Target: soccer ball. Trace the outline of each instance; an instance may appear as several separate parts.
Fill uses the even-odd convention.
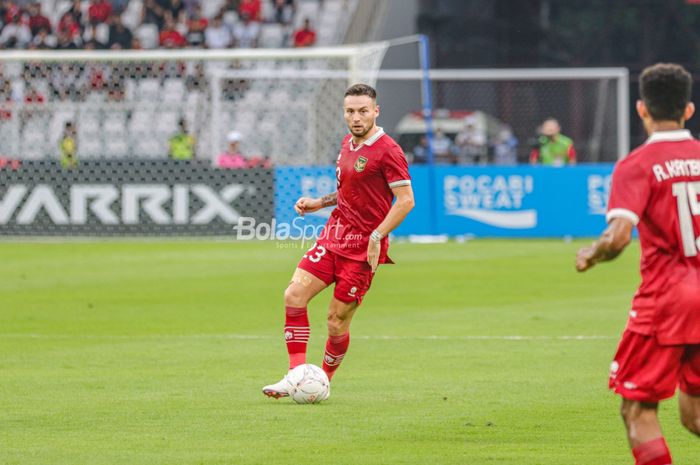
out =
[[[288,375],[288,380],[292,386],[290,396],[296,403],[301,404],[318,403],[326,399],[330,392],[330,383],[328,377],[322,369],[312,364],[305,364],[295,367]]]

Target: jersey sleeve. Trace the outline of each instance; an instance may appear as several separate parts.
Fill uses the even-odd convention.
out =
[[[382,171],[384,177],[389,187],[392,188],[411,185],[411,181],[406,158],[400,147],[394,146],[387,152],[383,158]]]
[[[636,225],[639,223],[649,199],[650,193],[650,180],[638,164],[628,163],[621,162],[617,164],[613,173],[610,197],[608,204],[608,211],[606,217],[608,222],[615,218],[626,218],[632,221]]]

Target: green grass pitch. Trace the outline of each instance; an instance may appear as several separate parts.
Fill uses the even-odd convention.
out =
[[[330,401],[308,407],[262,397],[261,386],[278,380],[286,370],[286,353],[281,335],[283,323],[282,293],[302,252],[297,244],[204,242],[0,243],[0,464],[43,465],[348,464],[607,465],[632,463],[618,413],[618,399],[607,391],[607,371],[638,280],[638,242],[614,262],[578,276],[574,270],[574,253],[583,242],[479,240],[435,245],[394,244],[391,251],[397,265],[382,267],[353,323],[351,348],[334,380]],[[663,403],[661,417],[676,464],[697,464],[698,444],[679,424],[676,401]],[[325,290],[310,306],[312,331],[308,362],[320,364],[325,335],[324,316],[330,292]]]

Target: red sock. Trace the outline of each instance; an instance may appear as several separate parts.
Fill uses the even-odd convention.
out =
[[[664,438],[662,437],[647,442],[635,447],[632,451],[635,458],[635,465],[672,465],[672,461],[670,452]]]
[[[289,368],[291,369],[306,362],[306,352],[310,331],[307,308],[285,307],[285,322],[284,335],[289,356]]]
[[[350,341],[350,337],[349,332],[340,336],[329,336],[326,345],[324,359],[322,368],[330,380],[342,361],[348,349]]]

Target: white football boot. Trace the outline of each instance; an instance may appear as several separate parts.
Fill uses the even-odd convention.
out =
[[[285,397],[289,397],[292,391],[293,386],[286,374],[279,382],[270,385],[264,386],[262,390],[263,394],[269,397],[277,399]]]

